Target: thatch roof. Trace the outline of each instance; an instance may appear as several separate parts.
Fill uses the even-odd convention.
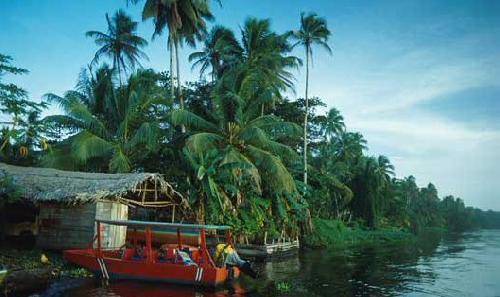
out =
[[[23,193],[23,198],[35,202],[85,203],[100,200],[113,200],[120,201],[126,204],[159,207],[178,205],[182,207],[187,207],[187,202],[180,193],[174,190],[173,186],[166,181],[160,174],[150,173],[139,173],[111,174],[80,172],[65,171],[48,168],[22,167],[0,163],[0,178],[7,176],[11,178],[13,182]]]

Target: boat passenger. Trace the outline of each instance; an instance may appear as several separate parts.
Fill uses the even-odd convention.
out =
[[[145,250],[144,246],[140,245],[136,245],[135,248],[135,252],[132,258],[134,260],[143,260],[145,257]]]
[[[214,258],[215,261],[219,267],[228,266],[235,266],[239,268],[243,272],[253,278],[256,278],[257,274],[251,267],[250,262],[241,259],[235,249],[229,244],[225,244],[221,243],[216,246]]]

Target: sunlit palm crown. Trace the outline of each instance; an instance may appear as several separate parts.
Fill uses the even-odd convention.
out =
[[[90,77],[86,74],[82,75],[77,89],[69,91],[62,97],[52,94],[46,94],[46,99],[50,102],[56,102],[64,110],[65,115],[46,116],[46,121],[56,123],[68,129],[71,134],[69,147],[62,146],[54,148],[54,151],[45,158],[46,165],[63,168],[67,168],[71,162],[77,164],[84,164],[96,158],[103,158],[103,165],[108,160],[107,167],[110,172],[128,172],[133,168],[132,159],[139,153],[145,154],[149,151],[157,149],[160,141],[160,126],[157,119],[152,113],[165,102],[155,83],[155,74],[151,71],[140,71],[130,77],[127,86],[120,88],[115,88],[111,79],[111,70],[105,66],[96,72],[95,77]]]
[[[135,22],[123,10],[118,10],[111,19],[106,15],[108,28],[106,33],[98,31],[89,31],[85,34],[89,37],[94,38],[96,44],[100,47],[92,60],[92,64],[97,65],[104,55],[111,59],[112,63],[114,69],[126,71],[128,69],[133,69],[137,66],[141,66],[140,59],[147,59],[147,55],[140,49],[147,45],[147,41],[141,37],[137,35],[137,22]]]

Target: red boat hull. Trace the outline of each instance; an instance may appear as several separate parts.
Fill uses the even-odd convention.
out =
[[[233,278],[239,277],[240,271],[237,267],[223,268],[213,267],[209,265],[187,266],[181,263],[172,263],[150,262],[143,260],[129,260],[113,257],[109,257],[103,256],[103,260],[109,278],[120,279],[131,279],[182,284],[188,284],[206,286],[217,286]],[[85,250],[68,250],[64,251],[64,258],[68,261],[72,263],[85,268],[97,274],[102,275],[101,267],[93,249]]]

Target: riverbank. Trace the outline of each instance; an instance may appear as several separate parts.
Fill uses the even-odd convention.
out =
[[[65,262],[60,253],[43,251],[38,249],[17,249],[9,247],[2,247],[0,250],[0,265],[8,271],[0,285],[0,290],[6,294],[11,293],[29,292],[40,290],[54,281],[65,278],[83,278],[93,276],[86,269],[79,268]]]
[[[314,225],[314,230],[312,234],[304,238],[302,242],[304,247],[309,248],[336,247],[342,247],[367,243],[390,242],[415,239],[415,235],[407,230],[399,228],[382,228],[374,230],[364,229],[361,227],[347,227],[342,221],[336,220],[329,220],[316,218],[313,219]]]

